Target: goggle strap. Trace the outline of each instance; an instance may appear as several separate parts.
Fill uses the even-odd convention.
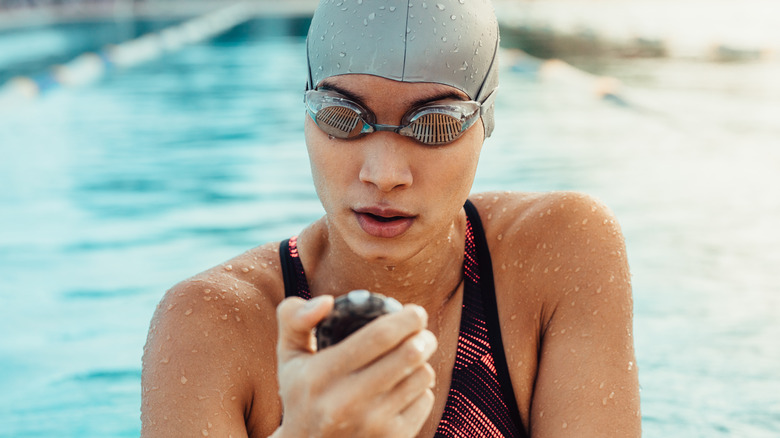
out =
[[[498,88],[497,86],[496,88],[492,90],[490,94],[485,98],[483,102],[481,102],[480,111],[480,115],[483,115],[493,104],[497,93],[496,92]]]

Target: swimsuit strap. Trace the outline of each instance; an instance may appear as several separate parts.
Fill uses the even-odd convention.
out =
[[[285,291],[285,297],[297,296],[307,300],[311,299],[311,295],[303,266],[297,248],[297,235],[280,243],[280,255]]]
[[[467,216],[464,261],[464,291],[459,336],[454,367],[447,402],[435,436],[439,438],[472,437],[526,437],[525,431],[517,409],[517,405],[510,379],[502,342],[493,279],[492,264],[487,243],[479,214],[471,202],[467,201],[464,206]]]

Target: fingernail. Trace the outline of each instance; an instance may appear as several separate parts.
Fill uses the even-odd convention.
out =
[[[426,310],[422,307],[417,305],[411,304],[407,306],[410,306],[425,323],[427,325],[428,316]]]
[[[422,353],[432,353],[435,348],[436,344],[436,340],[434,335],[430,331],[425,330],[420,333],[414,337],[412,341],[413,347]]]

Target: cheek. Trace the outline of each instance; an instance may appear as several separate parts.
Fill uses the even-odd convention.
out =
[[[347,171],[348,161],[343,149],[318,128],[307,115],[304,128],[305,140],[314,184],[318,195],[323,203],[327,203],[328,194],[332,192],[340,192],[340,188],[346,183],[349,172]]]

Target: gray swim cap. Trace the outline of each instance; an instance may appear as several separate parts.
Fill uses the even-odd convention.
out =
[[[404,82],[429,82],[445,84],[461,90],[473,100],[484,103],[498,85],[498,24],[490,0],[321,0],[312,20],[307,40],[307,53],[309,72],[307,87],[311,90],[328,77],[345,74],[369,74]],[[492,98],[490,106],[482,116],[486,137],[490,136],[494,125]]]

